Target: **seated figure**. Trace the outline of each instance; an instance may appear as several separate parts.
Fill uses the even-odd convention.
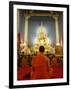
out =
[[[51,78],[62,78],[63,76],[63,66],[59,65],[57,62],[57,57],[55,56],[53,56],[51,60],[51,66],[53,70],[52,75],[51,73]]]
[[[20,80],[28,80],[30,77],[30,68],[27,63],[27,61],[24,57],[22,58],[21,67],[18,67],[17,75],[17,79]]]
[[[49,78],[49,69],[48,58],[45,56],[44,56],[43,52],[44,54],[44,47],[42,46],[40,46],[39,51],[39,53],[35,56],[32,58],[32,62],[31,73],[31,80],[34,79],[32,80],[37,79],[45,79]]]
[[[51,60],[51,66],[57,66],[58,65],[56,56],[53,56]]]

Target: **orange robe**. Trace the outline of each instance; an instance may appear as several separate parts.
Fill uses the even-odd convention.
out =
[[[38,54],[38,55],[33,57],[32,60],[32,64],[31,75],[31,79],[47,79],[48,77],[49,68],[48,63],[48,58],[42,54]]]
[[[27,76],[29,72],[30,74],[30,68],[27,64],[27,62],[25,58],[22,59],[22,64],[21,62],[22,66],[20,67],[18,67],[17,75],[17,79],[20,80],[26,80],[30,79],[30,77],[28,78]]]

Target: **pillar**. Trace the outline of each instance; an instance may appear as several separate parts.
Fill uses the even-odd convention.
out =
[[[58,22],[58,16],[54,16],[55,21],[55,25],[56,33],[56,45],[60,45],[59,40],[59,33]]]
[[[20,13],[18,9],[17,11],[17,30],[19,33],[19,15],[20,17],[19,13]]]
[[[28,20],[29,16],[25,16],[25,24],[24,28],[25,26],[24,31],[25,29],[24,38],[24,45],[28,45]]]

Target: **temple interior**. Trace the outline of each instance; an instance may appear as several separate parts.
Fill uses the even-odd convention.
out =
[[[58,66],[53,68],[56,70],[57,67],[57,69],[58,74],[51,74],[56,76],[53,77],[56,78],[62,78],[63,76],[63,26],[62,28],[61,24],[63,21],[63,12],[53,11],[46,11],[48,12],[44,11],[30,10],[22,10],[18,9],[17,12],[17,47],[18,63],[18,68],[20,67],[21,69],[18,69],[18,76],[18,80],[22,80],[26,79],[24,80],[30,79],[30,70],[32,59],[32,57],[37,55],[38,52],[39,54],[39,47],[42,46],[45,48],[44,55],[48,57],[49,57],[50,60],[52,56],[55,56],[57,58],[57,62],[59,65],[60,66],[55,65]],[[27,64],[29,68],[26,67],[24,70],[26,77],[23,78],[20,73],[22,73],[24,72],[20,70],[22,70],[21,65],[23,56],[26,60],[23,64],[29,63]],[[51,59],[49,62],[50,63]],[[59,69],[59,73],[58,71]],[[27,73],[29,74],[26,74]]]

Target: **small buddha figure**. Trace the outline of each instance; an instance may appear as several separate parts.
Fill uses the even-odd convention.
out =
[[[56,56],[53,56],[51,60],[51,66],[57,66],[58,65]]]

